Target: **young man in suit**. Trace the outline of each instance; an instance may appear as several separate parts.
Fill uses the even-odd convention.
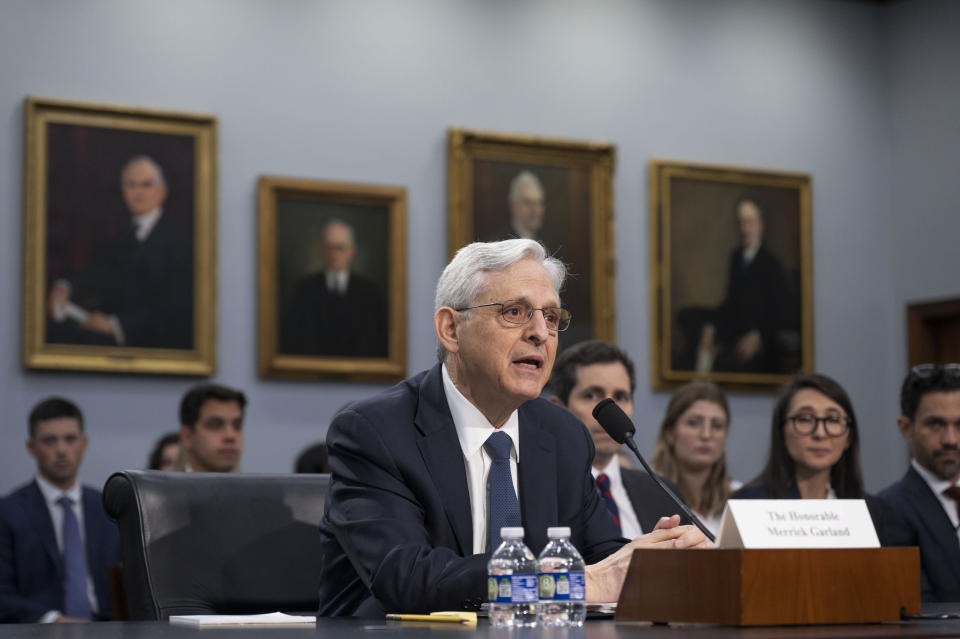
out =
[[[492,243],[475,243],[461,249],[441,275],[436,293],[434,322],[440,363],[371,399],[355,403],[335,416],[326,439],[333,477],[320,527],[323,568],[320,578],[320,615],[382,616],[385,611],[421,612],[479,607],[486,595],[486,567],[502,526],[524,526],[526,542],[536,554],[545,546],[547,526],[570,526],[573,541],[587,560],[586,594],[589,601],[617,600],[634,547],[693,547],[707,542],[697,528],[679,526],[679,517],[664,521],[651,533],[629,542],[621,537],[596,490],[589,470],[595,451],[584,426],[568,412],[539,397],[554,362],[559,331],[567,329],[571,316],[561,308],[559,295],[566,269],[535,241],[516,239]]]
[[[53,397],[40,402],[30,413],[27,449],[37,462],[37,474],[34,480],[0,500],[0,622],[68,622],[110,618],[110,602],[107,581],[107,566],[120,561],[118,532],[103,511],[100,491],[78,484],[77,475],[88,441],[83,429],[83,417],[76,405],[65,399]]]
[[[901,392],[901,414],[897,425],[908,445],[912,458],[910,467],[904,477],[880,493],[879,497],[887,507],[887,531],[891,545],[920,547],[922,570],[922,596],[925,601],[960,602],[960,485],[960,364],[934,365],[915,366],[904,381]]]
[[[591,471],[607,507],[624,537],[631,539],[653,530],[660,518],[680,513],[676,505],[645,471],[621,467],[618,453],[622,447],[610,437],[592,415],[593,408],[603,399],[611,397],[628,416],[632,417],[632,398],[635,388],[634,364],[624,351],[612,344],[599,340],[591,340],[570,346],[558,357],[547,387],[551,401],[567,409],[586,425],[596,450]]]

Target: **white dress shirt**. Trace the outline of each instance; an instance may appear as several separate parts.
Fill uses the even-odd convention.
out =
[[[81,485],[77,481],[70,489],[63,491],[37,474],[36,481],[42,494],[53,524],[57,545],[62,557],[63,552],[63,527],[64,515],[62,507],[57,501],[65,495],[72,500],[72,508],[77,520],[84,549],[86,549],[86,544]],[[91,605],[91,609],[95,614],[99,609],[92,580],[88,565],[87,572],[87,594]],[[40,619],[40,623],[50,623],[63,614],[59,610],[50,610]]]
[[[487,522],[487,482],[492,460],[483,446],[488,437],[497,430],[493,427],[482,413],[458,390],[450,377],[446,365],[441,366],[445,394],[456,429],[465,463],[473,526],[473,553],[478,554],[486,552]],[[511,474],[515,492],[518,492],[519,430],[518,412],[514,411],[499,430],[505,432],[512,439],[511,456]]]
[[[149,212],[132,218],[135,229],[134,233],[138,242],[144,242],[150,234],[162,215],[162,208],[159,207]]]
[[[911,462],[913,467],[920,475],[930,488],[944,509],[958,536],[958,540],[960,540],[960,518],[958,518],[957,505],[956,501],[944,494],[944,491],[953,485],[951,481],[941,479],[922,466],[914,459]]]
[[[618,509],[622,536],[630,540],[644,534],[625,488],[622,481],[618,454],[613,456],[604,469],[598,470],[591,465],[591,472],[595,480],[601,473],[606,474],[610,481],[610,490]],[[603,505],[606,509],[606,501]]]
[[[341,295],[345,295],[347,291],[349,280],[349,271],[346,270],[342,271],[326,271],[326,286],[328,291],[340,294]]]

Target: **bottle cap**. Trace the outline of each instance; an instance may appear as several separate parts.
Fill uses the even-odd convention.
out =
[[[547,532],[548,538],[555,539],[566,538],[570,536],[571,532],[569,527],[548,527]]]
[[[502,539],[523,539],[524,535],[524,529],[521,527],[502,527],[500,530],[500,535]]]

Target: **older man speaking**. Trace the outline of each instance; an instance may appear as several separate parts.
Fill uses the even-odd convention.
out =
[[[320,581],[320,615],[378,616],[387,611],[418,612],[478,607],[486,592],[486,566],[502,525],[523,525],[526,542],[536,554],[545,546],[547,526],[570,526],[573,542],[586,559],[586,594],[589,601],[616,601],[634,547],[683,548],[709,544],[697,528],[678,525],[679,517],[662,520],[655,531],[628,542],[621,538],[595,487],[589,470],[595,451],[588,432],[571,413],[538,397],[552,370],[559,332],[569,327],[570,314],[561,307],[559,294],[566,268],[534,241],[517,239],[492,243],[475,243],[461,249],[441,275],[437,288],[434,320],[440,363],[378,396],[353,405],[336,416],[327,437],[333,479],[321,525],[323,570]]]

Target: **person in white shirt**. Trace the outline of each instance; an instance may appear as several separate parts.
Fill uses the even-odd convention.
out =
[[[0,500],[0,622],[68,622],[110,618],[110,601],[107,576],[108,565],[120,563],[120,549],[117,529],[104,513],[100,492],[77,482],[78,471],[88,444],[79,407],[68,400],[52,396],[40,402],[30,413],[27,449],[37,462],[37,473],[34,479]]]
[[[730,479],[727,474],[725,455],[726,438],[730,427],[730,414],[726,395],[712,382],[695,381],[678,388],[669,402],[659,431],[652,462],[654,469],[677,484],[687,503],[704,524],[717,535],[721,516],[730,494],[742,486],[742,482]]]
[[[908,445],[912,461],[904,477],[877,495],[887,507],[889,544],[901,546],[919,546],[922,569],[922,596],[925,601],[960,601],[960,477],[960,364],[933,365],[928,364],[914,367],[904,381],[901,392],[901,413],[897,426]]]
[[[632,399],[635,388],[634,364],[624,351],[615,345],[599,340],[590,340],[570,346],[558,356],[547,388],[551,401],[566,408],[586,425],[595,446],[595,452],[591,472],[610,513],[620,528],[623,536],[630,539],[652,530],[660,518],[682,513],[672,501],[645,471],[622,467],[618,453],[622,447],[608,435],[592,415],[593,408],[603,399],[611,397],[627,415],[632,417],[633,407]],[[675,493],[680,492],[670,484]]]

